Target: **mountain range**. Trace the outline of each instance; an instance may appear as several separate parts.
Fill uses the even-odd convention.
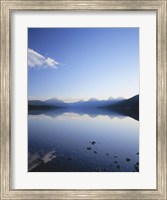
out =
[[[115,98],[110,98],[107,100],[98,100],[94,98],[92,98],[87,101],[83,101],[83,100],[76,102],[69,103],[63,102],[63,101],[56,98],[52,98],[48,100],[43,101],[37,100],[29,100],[28,103],[28,107],[29,113],[32,113],[32,111],[36,111],[40,112],[46,110],[46,111],[51,110],[58,110],[59,108],[60,112],[65,109],[69,111],[81,113],[91,113],[96,114],[94,113],[104,112],[101,110],[106,110],[108,112],[115,112],[122,115],[126,115],[132,117],[137,120],[139,120],[139,94],[128,99],[119,98],[113,99]]]
[[[54,108],[58,108],[77,107],[84,107],[105,108],[109,109],[114,108],[121,108],[121,109],[126,107],[127,109],[133,107],[139,107],[139,95],[137,95],[133,97],[128,99],[119,98],[113,99],[115,98],[110,98],[107,100],[98,100],[94,98],[92,98],[87,101],[82,101],[82,100],[77,102],[67,103],[63,101],[56,98],[52,98],[44,101],[38,100],[29,100],[28,102],[28,106],[29,110],[34,109]]]

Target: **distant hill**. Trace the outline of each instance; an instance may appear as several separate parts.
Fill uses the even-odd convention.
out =
[[[51,109],[62,108],[67,107],[67,104],[60,100],[53,98],[55,99],[50,99],[45,101],[35,100],[29,100],[28,103],[28,109],[31,110],[38,110]]]
[[[45,102],[38,100],[29,100],[28,103],[29,105],[34,106],[42,106],[46,105]]]
[[[139,120],[139,95],[138,95],[131,97],[132,98],[122,100],[106,106],[101,106],[101,108],[107,109],[120,113],[130,116],[136,119],[137,120]]]
[[[110,105],[107,106],[111,107],[117,107],[127,109],[132,109],[133,108],[134,109],[139,108],[139,95],[138,95],[131,97],[132,98],[122,100],[118,102],[116,102]]]
[[[52,106],[63,107],[67,107],[68,104],[64,102],[63,101],[56,98],[52,98],[50,99],[44,101],[44,102],[49,105]]]
[[[80,101],[72,103],[69,103],[69,106],[72,107],[89,107],[93,108],[91,107],[97,108],[103,106],[107,106],[115,103],[118,102],[122,101],[122,99],[114,99],[114,98],[106,100],[98,100],[94,98],[92,98],[87,101]]]

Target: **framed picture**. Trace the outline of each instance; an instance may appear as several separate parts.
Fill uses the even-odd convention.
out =
[[[1,122],[1,199],[153,199],[167,199],[166,192],[166,123],[167,119],[166,110],[166,33],[166,10],[167,12],[166,1],[152,1],[148,0],[142,1],[62,1],[15,1],[1,0],[1,6]]]

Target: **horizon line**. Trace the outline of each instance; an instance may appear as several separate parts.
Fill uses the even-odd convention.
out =
[[[28,96],[28,100],[37,100],[44,101],[52,99],[56,99],[67,103],[70,103],[82,101],[89,101],[94,99],[95,100],[100,101],[105,100],[120,99],[128,99],[133,97],[137,95],[138,95],[140,94],[136,94],[132,96],[131,96],[127,98],[126,96],[126,98],[121,96],[115,97],[110,96],[107,98],[98,98],[92,97],[84,99],[86,98],[70,98],[58,97],[52,96],[54,97],[46,97],[48,98],[42,97],[38,97]]]

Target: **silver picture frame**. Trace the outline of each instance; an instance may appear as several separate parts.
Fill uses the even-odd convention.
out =
[[[167,63],[166,59],[167,51],[166,47],[167,27],[167,0],[162,1],[158,0],[124,0],[119,1],[115,0],[94,0],[90,1],[82,0],[72,0],[68,1],[58,0],[50,0],[46,1],[42,0],[0,0],[1,6],[1,24],[0,35],[1,33],[0,41],[1,51],[0,84],[0,101],[1,105],[0,118],[1,135],[0,136],[1,159],[0,168],[1,177],[0,179],[1,183],[0,198],[8,200],[13,199],[71,199],[71,200],[78,199],[137,199],[167,199],[167,144],[166,140],[167,136],[167,89]],[[157,83],[156,97],[157,95],[156,104],[157,108],[156,112],[157,136],[157,145],[156,150],[157,154],[157,187],[155,190],[151,189],[138,190],[126,189],[111,190],[107,189],[97,189],[93,190],[89,189],[84,190],[78,189],[67,190],[63,189],[49,189],[38,190],[30,189],[13,189],[10,187],[11,175],[10,171],[11,147],[11,70],[11,39],[12,41],[11,32],[11,28],[12,12],[17,10],[22,11],[43,11],[45,10],[50,11],[63,10],[65,11],[70,10],[74,11],[81,10],[87,10],[91,11],[95,10],[102,11],[106,10],[110,11],[156,11],[156,56],[157,64],[156,79]]]

